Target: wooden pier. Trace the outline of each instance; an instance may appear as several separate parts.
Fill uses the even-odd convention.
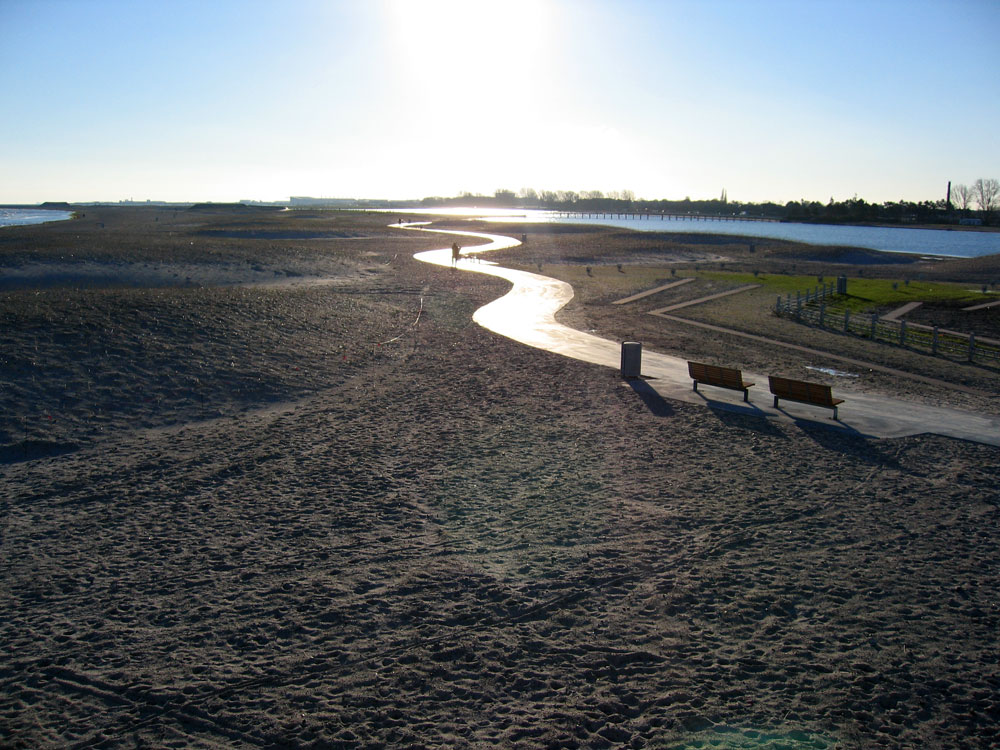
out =
[[[572,219],[576,218],[585,219],[612,219],[635,220],[647,220],[658,219],[662,221],[677,220],[712,221],[748,221],[777,223],[781,221],[775,218],[742,216],[720,216],[697,214],[675,214],[656,212],[625,213],[621,212],[579,212],[557,211],[558,218]]]

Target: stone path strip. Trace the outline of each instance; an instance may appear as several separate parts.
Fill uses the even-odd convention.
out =
[[[979,304],[973,306],[962,308],[963,311],[972,311],[989,308],[997,306],[1000,306],[1000,299],[995,301]]]
[[[922,302],[919,301],[915,302],[910,302],[882,316],[881,319],[887,321],[894,321],[898,320],[902,317],[923,304]]]
[[[757,288],[761,285],[753,284],[726,291],[700,298],[658,309],[650,312],[650,314],[660,314],[680,309],[686,307],[702,303]]]
[[[639,300],[657,293],[695,281],[695,277],[688,277],[639,293],[633,295],[613,302],[610,304],[618,305],[630,303]]]

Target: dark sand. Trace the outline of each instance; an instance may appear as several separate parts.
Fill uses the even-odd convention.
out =
[[[44,282],[0,293],[2,406],[0,635],[7,657],[0,666],[0,745],[14,747],[557,747],[986,748],[1000,744],[1000,534],[1000,449],[936,437],[865,441],[822,428],[821,422],[777,423],[662,399],[610,371],[523,347],[471,324],[472,310],[505,291],[504,282],[413,262],[413,251],[450,243],[383,228],[384,217],[181,216],[108,211],[103,228],[74,225],[0,231],[0,267],[75,259],[123,266],[129,283],[75,290]],[[147,286],[140,263],[221,266],[232,283],[283,270],[288,281],[337,270],[337,283],[324,286]],[[618,308],[616,321],[600,316],[596,281],[565,315],[625,328],[639,314]],[[228,237],[204,232],[279,232],[308,221],[310,232],[354,232],[355,237]],[[568,257],[609,241],[565,233],[548,247]],[[899,382],[874,380],[864,386],[898,395]],[[700,340],[690,334],[675,350],[695,352]],[[703,342],[720,359],[727,341]],[[989,400],[941,389],[942,398]]]

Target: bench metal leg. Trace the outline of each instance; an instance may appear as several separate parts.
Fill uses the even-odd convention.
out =
[[[838,407],[834,405],[833,410],[833,418],[834,420],[838,420]]]
[[[693,391],[697,392],[698,390],[698,382],[699,381],[695,380],[693,382]]]
[[[773,407],[776,408],[778,407],[779,401],[779,397],[775,395],[774,400]]]
[[[749,402],[749,389],[747,388],[748,389],[744,389],[744,402]]]

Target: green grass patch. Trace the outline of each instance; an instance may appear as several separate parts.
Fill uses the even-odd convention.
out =
[[[756,275],[749,272],[698,271],[693,274],[700,278],[738,285],[758,284],[767,290],[777,294],[793,294],[797,291],[804,291],[815,287],[821,284],[815,276],[794,276],[779,274],[770,274],[760,273]],[[835,282],[835,277],[825,277],[823,283]]]
[[[928,302],[955,301],[972,304],[1000,298],[1000,293],[994,292],[983,293],[967,284],[915,281],[908,284],[897,281],[877,279],[850,278],[848,282],[848,296],[876,305],[903,304],[916,301]]]

